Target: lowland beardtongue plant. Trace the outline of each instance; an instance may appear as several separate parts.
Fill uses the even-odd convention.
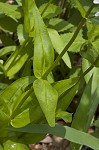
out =
[[[93,3],[95,4],[99,4],[99,0],[94,0]],[[95,15],[95,17],[99,16],[99,12],[98,11]]]

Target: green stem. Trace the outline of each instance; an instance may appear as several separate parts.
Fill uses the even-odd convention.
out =
[[[73,43],[75,40],[80,30],[86,21],[86,19],[85,18],[87,18],[89,15],[94,6],[95,5],[92,5],[87,12],[85,17],[84,19],[83,17],[77,28],[72,37],[63,50],[53,63],[44,74],[43,73],[42,79],[45,79],[47,76],[54,68],[61,59],[66,52]]]
[[[52,2],[54,0],[50,0],[47,4],[43,11],[42,11],[41,15],[42,17],[44,13]]]

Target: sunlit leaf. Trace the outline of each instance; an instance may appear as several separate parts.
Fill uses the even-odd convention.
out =
[[[54,53],[51,41],[49,36],[45,25],[37,8],[34,2],[33,3],[33,12],[34,16],[33,14],[34,20],[34,36],[35,34],[34,39],[34,62],[33,60],[34,73],[37,78],[40,78],[52,63],[54,59]]]
[[[54,48],[58,54],[60,54],[64,48],[64,43],[62,39],[61,38],[61,37],[56,30],[52,29],[48,29],[48,32],[52,42]],[[66,52],[62,58],[66,65],[70,68],[71,68],[71,64],[69,56],[67,52]]]
[[[50,126],[55,126],[55,114],[57,103],[58,98],[58,94],[56,90],[48,83],[48,81],[40,79],[37,80],[33,82],[35,83],[33,85],[35,93],[40,105],[43,112],[46,118],[46,119],[48,122]]]
[[[21,16],[21,14],[19,10],[18,11],[18,6],[16,5],[12,5],[5,3],[0,2],[0,10],[1,12],[15,20],[20,18]]]

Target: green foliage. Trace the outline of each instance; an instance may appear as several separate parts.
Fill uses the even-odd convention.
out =
[[[8,1],[2,0],[0,3],[0,150],[16,149],[21,150],[29,150],[27,144],[39,142],[48,133],[56,135],[69,140],[71,143],[71,149],[79,149],[84,145],[94,149],[99,150],[99,134],[98,136],[99,119],[96,115],[96,111],[99,103],[99,85],[98,87],[99,79],[99,16],[94,16],[98,10],[99,6],[94,5],[92,0],[75,0],[67,1],[63,4],[62,0],[57,1],[49,0],[16,0],[11,4],[5,3]],[[60,126],[55,124],[61,119],[66,123],[70,123],[70,127],[66,126]],[[91,136],[87,133],[92,124],[97,129]],[[78,107],[74,105],[77,97],[80,97],[77,101]]]

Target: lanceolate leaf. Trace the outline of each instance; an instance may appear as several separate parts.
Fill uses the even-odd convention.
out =
[[[15,101],[18,101],[18,99],[20,96],[24,91],[27,86],[32,83],[35,79],[35,78],[31,76],[29,77],[24,77],[16,81],[9,86],[2,92],[0,96],[1,100],[4,100],[7,104],[10,109],[10,113],[12,113],[13,108],[14,110],[14,105]]]
[[[54,59],[54,53],[51,41],[49,36],[45,25],[43,21],[41,16],[40,15],[39,11],[36,6],[34,2],[33,3],[33,10],[34,26],[34,33],[35,31],[34,36],[34,62],[33,60],[34,73],[37,78],[40,78],[44,73],[49,66],[50,68],[50,66],[52,63]]]
[[[65,93],[65,92],[76,84],[79,79],[79,77],[73,77],[75,78],[64,79],[66,80],[61,80],[57,82],[53,83],[55,89],[57,90],[58,94],[59,97]]]
[[[12,5],[5,3],[0,2],[0,11],[6,15],[16,20],[17,19],[21,18],[21,14],[19,10],[18,11],[18,6]]]
[[[39,79],[35,81],[34,80],[33,88],[34,86],[34,91],[38,100],[42,110],[46,118],[46,119],[48,122],[50,126],[55,126],[55,114],[57,103],[58,98],[58,94],[56,90],[48,83],[48,81],[40,79]]]
[[[31,57],[31,54],[33,54],[32,46],[33,47],[32,39],[30,39],[26,42],[25,40],[22,46],[21,47],[17,47],[16,51],[13,53],[12,54],[8,59],[4,65],[4,68],[7,76],[12,76],[18,72],[22,67],[29,57]]]
[[[14,51],[16,50],[16,46],[9,46],[2,48],[0,51],[0,57],[4,56],[5,55],[9,54]]]
[[[28,33],[32,31],[34,26],[33,12],[33,10],[34,0],[23,0],[22,3],[24,5],[22,5],[24,12],[24,27],[26,32]]]
[[[83,18],[84,16],[85,18],[86,12],[83,6],[80,2],[79,0],[74,0],[78,8],[78,9],[80,12]]]
[[[4,30],[2,31],[12,32],[16,32],[17,26],[18,24],[19,23],[15,21],[17,20],[14,20],[11,18],[3,14],[1,15],[0,13],[0,29]]]
[[[81,46],[85,41],[82,37],[81,32],[79,35],[78,33],[77,39],[76,37],[75,41],[70,47],[68,51],[75,52],[79,52],[81,47]],[[65,33],[67,34],[62,34],[61,36],[63,40],[65,46],[66,44],[67,43],[68,43],[73,34],[74,33]]]
[[[61,37],[56,30],[52,29],[48,29],[48,32],[52,42],[54,48],[58,54],[60,54],[64,48],[64,46],[65,46],[63,41]],[[66,65],[70,68],[71,68],[71,64],[69,56],[67,52],[66,52],[62,58]]]
[[[63,138],[73,142],[88,146],[89,147],[95,150],[99,150],[99,139],[96,138],[88,134],[77,130],[67,126],[63,126],[57,125],[55,127],[51,127],[45,124],[40,124],[36,125],[29,125],[25,127],[19,129],[11,128],[9,130],[20,132],[35,133],[47,133],[55,135]]]
[[[64,110],[65,111],[68,107],[72,101],[79,87],[79,81],[77,84],[76,82],[74,86],[73,86],[65,92],[59,97],[59,100],[57,106],[57,110]]]
[[[11,125],[16,128],[19,128],[24,126],[32,122],[32,123],[36,124],[34,123],[39,123],[44,119],[44,115],[39,104],[37,99],[33,91],[27,98],[24,96],[23,99],[25,98],[25,100],[23,104],[22,103],[21,107],[17,107],[17,111],[14,112],[13,117],[11,121]],[[22,99],[22,96],[20,101],[24,101]]]

